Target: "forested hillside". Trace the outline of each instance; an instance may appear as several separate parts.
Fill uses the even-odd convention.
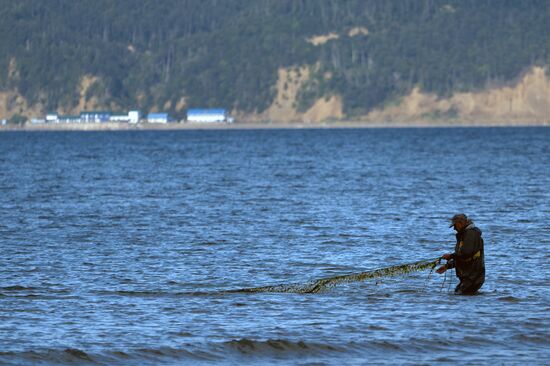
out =
[[[86,100],[93,100],[98,107],[117,109],[165,110],[176,116],[183,116],[187,107],[223,107],[246,115],[264,112],[274,102],[279,69],[308,69],[308,77],[300,86],[292,105],[305,112],[316,100],[337,95],[341,97],[344,115],[357,117],[406,95],[414,88],[444,96],[512,82],[532,66],[550,63],[550,0],[423,0],[165,0],[161,1],[107,0],[16,0],[0,0],[0,92],[16,93],[28,106],[39,105],[41,110],[70,110]],[[9,110],[17,98],[6,101]]]

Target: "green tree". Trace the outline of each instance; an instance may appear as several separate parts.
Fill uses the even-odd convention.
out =
[[[16,114],[12,116],[8,121],[9,124],[18,125],[22,125],[26,123],[28,119],[26,116],[18,114]]]

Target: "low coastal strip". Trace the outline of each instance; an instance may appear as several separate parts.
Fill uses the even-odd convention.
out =
[[[277,122],[241,122],[229,124],[225,123],[145,123],[134,124],[112,122],[104,123],[81,123],[47,124],[0,125],[0,132],[13,131],[128,131],[151,130],[229,130],[252,129],[312,129],[343,128],[441,128],[464,127],[511,127],[550,126],[550,121],[507,121],[503,122],[495,121],[454,121],[443,120],[439,121],[384,122],[347,121],[306,123],[302,122],[285,123]]]

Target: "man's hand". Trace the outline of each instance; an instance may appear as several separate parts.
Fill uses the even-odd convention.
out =
[[[448,253],[446,254],[444,254],[441,258],[445,260],[450,260],[452,258],[452,254]]]
[[[443,265],[439,267],[436,271],[436,273],[441,274],[443,273],[447,270],[447,266],[445,265]]]

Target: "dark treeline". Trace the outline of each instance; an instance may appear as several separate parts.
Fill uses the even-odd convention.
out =
[[[176,115],[175,105],[185,95],[188,105],[232,108],[247,112],[264,111],[273,101],[278,68],[314,64],[313,77],[299,93],[298,107],[305,109],[317,98],[334,94],[342,94],[347,114],[360,114],[408,92],[415,86],[442,95],[494,85],[514,79],[530,66],[550,62],[550,0],[449,0],[445,1],[433,0],[188,0],[139,1],[129,0],[54,0],[44,1],[22,0],[0,0],[0,90],[17,90],[32,103],[42,101],[48,109],[77,104],[79,96],[77,92],[80,79],[85,74],[101,77],[88,91],[88,97],[94,96],[107,105],[112,102],[122,106],[139,106],[143,111],[172,102],[169,111]],[[318,46],[307,43],[306,38],[331,32],[339,34],[339,38]],[[347,32],[354,27],[365,27],[369,33],[350,37]]]

